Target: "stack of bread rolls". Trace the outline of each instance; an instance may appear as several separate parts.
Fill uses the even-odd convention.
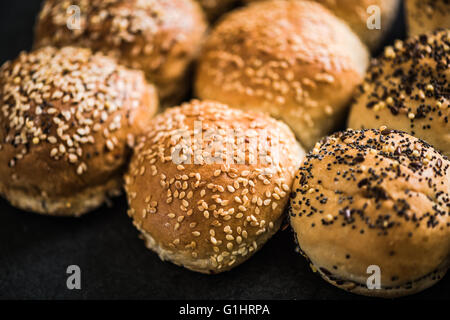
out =
[[[449,159],[450,39],[447,1],[405,1],[411,38],[386,46],[382,55],[371,60],[370,55],[390,33],[401,1],[268,0],[264,1],[136,0],[68,1],[46,0],[36,24],[34,49],[4,64],[0,70],[0,193],[14,206],[46,215],[79,216],[100,207],[107,199],[125,189],[129,206],[128,213],[148,248],[157,253],[160,258],[200,273],[213,274],[227,271],[246,261],[279,230],[287,216],[300,252],[328,283],[358,294],[382,297],[395,297],[416,293],[433,285],[444,276],[450,265],[450,163]],[[367,270],[375,267],[382,272],[375,288],[369,284]],[[381,29],[368,28],[371,19],[381,19]],[[191,87],[196,99],[187,101]],[[160,105],[167,108],[155,117]]]

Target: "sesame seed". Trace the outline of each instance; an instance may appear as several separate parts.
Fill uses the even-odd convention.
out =
[[[69,154],[68,156],[70,164],[71,163],[76,163],[78,161],[78,157],[74,154]]]

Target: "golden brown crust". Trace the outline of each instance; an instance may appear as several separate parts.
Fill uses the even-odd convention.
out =
[[[384,125],[407,132],[428,142],[447,156],[450,156],[450,90],[450,30],[443,30],[410,39],[404,42],[399,41],[392,47],[386,47],[384,55],[374,61],[370,67],[363,83],[358,90],[349,118],[348,124],[352,129],[375,128]]]
[[[406,14],[408,26],[408,31],[411,36],[415,36],[433,31],[440,28],[450,28],[450,0],[406,0],[405,3]]]
[[[36,28],[35,46],[39,47],[47,45],[61,46],[72,45],[87,47],[118,59],[124,65],[144,71],[148,79],[157,85],[159,93],[164,105],[170,105],[178,102],[186,93],[188,88],[186,79],[189,71],[189,66],[198,53],[206,28],[206,22],[202,11],[198,4],[192,0],[79,0],[69,1],[47,0],[42,8]],[[66,25],[70,16],[67,12],[67,8],[72,5],[79,6],[81,13],[81,29],[70,30]]]
[[[143,232],[148,247],[159,253],[162,258],[196,271],[206,273],[216,273],[228,270],[246,260],[277,231],[281,223],[283,210],[287,202],[293,175],[300,162],[303,153],[288,127],[282,123],[260,113],[245,113],[214,102],[200,102],[195,100],[180,107],[169,109],[154,119],[146,135],[138,141],[125,182],[130,208],[129,213],[138,229]],[[255,137],[267,142],[271,148],[261,145],[256,152],[266,152],[273,164],[250,160],[251,144]],[[211,148],[222,153],[230,148],[234,153],[231,163],[208,162],[205,152]],[[191,164],[177,164],[174,151],[175,145],[188,147],[179,155],[191,160]],[[197,136],[202,133],[204,139],[198,143],[200,150],[194,142],[194,127]],[[232,139],[232,130],[243,130],[241,138]],[[193,149],[199,158],[197,162],[189,154]],[[181,143],[184,135],[185,143],[190,136],[193,145]],[[195,127],[195,121],[202,121],[202,127]],[[229,143],[213,146],[212,141]],[[268,135],[265,141],[259,134],[264,132]],[[208,130],[219,130],[212,136]]]
[[[111,59],[99,54],[92,54],[90,50],[68,47],[61,49],[47,47],[28,53],[22,53],[15,61],[5,63],[0,70],[0,97],[3,103],[0,112],[0,190],[11,202],[20,204],[25,201],[9,198],[15,194],[22,198],[21,194],[37,199],[45,199],[49,203],[46,208],[52,208],[51,202],[59,202],[61,198],[68,199],[84,192],[88,188],[102,187],[107,181],[117,180],[125,166],[130,152],[128,144],[133,142],[134,135],[141,132],[152,116],[156,113],[158,102],[155,88],[147,84],[142,73],[119,66]],[[37,212],[59,215],[58,209],[48,211],[42,206]],[[77,215],[86,211],[77,209]]]
[[[381,128],[382,130],[347,131],[338,133],[321,141],[306,158],[296,176],[290,206],[290,220],[301,250],[311,262],[331,283],[356,293],[388,297],[414,293],[438,281],[450,265],[450,161],[426,143],[403,132]],[[381,290],[372,291],[364,287],[369,276],[367,269],[371,264],[381,268]]]
[[[213,99],[227,104],[232,107],[265,112],[286,122],[306,148],[312,147],[317,140],[334,129],[343,118],[353,92],[362,79],[368,60],[368,53],[365,47],[347,26],[318,4],[300,1],[287,2],[283,1],[268,1],[249,5],[245,8],[236,10],[229,14],[215,27],[207,41],[199,61],[195,86],[197,95],[204,99]]]
[[[333,12],[336,16],[345,21],[369,48],[375,49],[379,46],[390,29],[396,17],[400,2],[399,0],[312,0],[323,5]],[[369,6],[377,6],[380,10],[381,15],[380,19],[381,23],[381,29],[369,29],[367,26],[367,22],[373,13],[372,11],[368,12]],[[248,2],[263,1],[261,0],[244,0]]]

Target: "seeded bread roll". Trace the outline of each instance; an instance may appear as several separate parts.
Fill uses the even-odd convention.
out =
[[[304,154],[288,127],[282,123],[260,113],[245,113],[215,102],[194,100],[179,107],[169,109],[154,119],[147,133],[138,141],[129,171],[125,178],[127,194],[130,208],[129,212],[135,226],[140,230],[148,248],[158,253],[162,260],[167,260],[197,272],[213,274],[228,270],[245,261],[259,249],[279,228],[284,216],[283,212],[288,200],[293,177]]]
[[[428,142],[447,156],[450,156],[450,125],[449,121],[450,111],[450,30],[443,30],[410,39],[404,42],[397,41],[393,47],[387,47],[383,56],[374,61],[369,69],[364,82],[359,89],[349,117],[348,126],[354,129],[375,128],[384,125],[407,132]]]
[[[59,50],[51,47],[46,47],[30,53],[22,53],[14,62],[7,62],[0,68],[0,100],[2,104],[0,111],[0,193],[14,205],[20,208],[50,215],[78,216],[101,205],[111,193],[116,193],[121,187],[123,170],[131,153],[127,145],[132,143],[134,135],[141,132],[157,109],[158,103],[156,89],[145,82],[144,75],[138,71],[132,71],[118,65],[111,59],[99,54],[93,55],[90,50],[68,47]]]
[[[408,26],[408,31],[411,36],[414,36],[432,31],[441,28],[450,28],[450,0],[406,0],[405,2],[406,14]]]
[[[415,293],[431,286],[443,277],[450,264],[450,161],[423,141],[402,132],[382,128],[357,131],[349,130],[335,134],[318,143],[302,164],[294,182],[290,208],[290,221],[301,251],[309,260],[313,269],[318,271],[325,280],[338,287],[358,294],[382,297],[396,297]],[[380,289],[369,289],[366,284],[373,271],[368,273],[368,266],[377,266],[381,269]]]
[[[326,7],[338,17],[345,21],[367,46],[373,50],[379,47],[391,28],[396,17],[399,8],[400,0],[312,0],[319,3]],[[380,18],[380,29],[369,29],[367,22],[373,23],[372,17],[376,11],[368,10],[371,6],[375,6],[379,8]],[[248,2],[263,1],[261,0],[244,0]]]
[[[209,20],[212,21],[216,19],[223,14],[229,10],[240,1],[236,0],[196,0],[202,7],[204,10]]]
[[[303,146],[310,148],[323,136],[337,128],[343,120],[354,90],[362,80],[368,61],[369,56],[366,48],[348,26],[319,4],[305,1],[268,1],[255,3],[229,13],[214,29],[207,42],[200,58],[195,87],[197,95],[203,99],[214,99],[235,108],[262,111],[286,122],[292,129]]]
[[[144,70],[147,79],[156,84],[163,105],[168,106],[176,104],[185,96],[189,88],[188,76],[191,63],[198,53],[207,25],[202,10],[194,0],[75,0],[71,1],[47,0],[44,4],[36,27],[35,38],[35,46],[39,47],[47,45],[59,46],[72,45],[87,47],[118,59],[120,63],[132,68]],[[80,29],[69,29],[67,24],[72,23],[76,27],[75,11],[70,11],[69,6],[78,6],[80,11]]]

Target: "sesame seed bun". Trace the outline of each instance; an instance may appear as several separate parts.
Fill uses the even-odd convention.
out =
[[[234,7],[239,1],[237,0],[196,0],[202,7],[204,10],[209,20],[212,21],[216,19],[223,14]]]
[[[400,0],[312,0],[319,3],[326,7],[338,17],[347,23],[366,45],[373,50],[379,47],[391,28],[396,17],[399,8]],[[369,29],[367,26],[367,21],[373,22],[370,19],[373,14],[373,11],[367,11],[370,6],[377,6],[380,10],[380,15],[381,29]],[[263,0],[244,0],[249,3]]]
[[[450,0],[406,0],[405,3],[406,15],[408,27],[408,31],[411,36],[415,36],[421,34],[433,31],[439,28],[450,28]]]
[[[339,126],[343,120],[354,89],[362,81],[369,55],[365,47],[345,23],[335,17],[327,9],[316,3],[304,1],[267,1],[251,4],[244,8],[233,11],[223,18],[214,29],[207,41],[199,61],[195,86],[197,95],[203,99],[214,99],[235,108],[262,111],[287,123],[305,148],[311,148],[317,140]]]
[[[387,47],[384,54],[372,63],[365,78],[356,95],[355,102],[352,107],[348,123],[349,127],[356,129],[367,128],[377,128],[383,125],[407,132],[428,142],[447,156],[450,156],[450,124],[449,120],[450,112],[450,30],[443,30],[413,38],[403,42],[398,40],[394,46]]]
[[[0,110],[0,193],[15,206],[27,210],[50,215],[78,216],[102,204],[110,194],[120,190],[123,171],[130,154],[128,144],[132,144],[134,135],[140,133],[156,111],[158,105],[157,94],[154,87],[146,83],[142,72],[130,70],[117,65],[115,61],[100,54],[92,54],[90,50],[68,47],[61,49],[47,47],[28,53],[23,53],[14,61],[5,63],[0,70],[0,98],[3,103]]]
[[[157,86],[160,97],[164,106],[173,105],[180,102],[188,92],[189,86],[188,76],[191,63],[197,55],[207,26],[203,12],[199,5],[194,0],[149,0],[145,1],[129,0],[77,0],[69,1],[47,0],[44,4],[38,19],[35,34],[35,47],[50,45],[57,46],[73,45],[87,47],[118,59],[120,63],[128,67],[143,70],[147,78]],[[68,7],[74,5],[80,7],[81,17],[80,29],[70,29],[66,26],[71,15],[67,13]]]
[[[168,109],[153,120],[146,135],[139,139],[125,180],[131,216],[134,224],[141,232],[148,248],[158,253],[161,259],[170,261],[194,271],[211,274],[226,271],[245,261],[259,249],[279,228],[284,217],[283,213],[288,200],[293,177],[304,154],[287,126],[261,113],[245,112],[229,108],[224,105],[209,101],[202,102],[194,100],[179,107]],[[209,150],[215,150],[218,161],[212,161],[207,157]],[[234,130],[240,132],[236,138],[233,134]],[[177,158],[186,160],[180,163]],[[200,128],[197,121],[201,121]]]
[[[450,163],[448,159],[423,141],[399,131],[383,128],[367,130],[340,132],[324,139],[307,156],[295,178],[289,212],[291,225],[302,253],[311,263],[313,270],[317,270],[325,280],[338,287],[359,294],[382,297],[394,297],[412,294],[431,286],[442,278],[450,265]],[[371,275],[367,270],[369,266],[379,266],[381,273],[380,289],[369,289],[366,282]]]

